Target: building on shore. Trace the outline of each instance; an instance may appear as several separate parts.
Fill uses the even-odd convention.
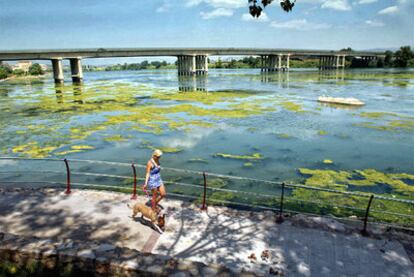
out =
[[[25,72],[28,72],[29,69],[32,64],[32,62],[31,61],[21,60],[23,61],[19,61],[14,65],[12,67],[13,70],[19,69]]]

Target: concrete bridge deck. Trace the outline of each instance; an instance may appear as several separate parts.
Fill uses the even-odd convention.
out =
[[[134,57],[159,56],[173,56],[177,57],[177,63],[178,75],[203,75],[208,73],[208,56],[217,56],[221,55],[228,56],[234,55],[241,56],[261,56],[261,72],[284,71],[289,71],[289,61],[291,56],[308,57],[314,57],[319,58],[319,69],[323,70],[328,69],[332,69],[345,68],[345,59],[347,56],[358,57],[367,62],[379,58],[385,58],[384,53],[375,52],[320,50],[278,49],[244,48],[94,48],[92,49],[61,49],[39,50],[0,50],[0,61],[11,60],[51,60],[55,82],[58,83],[63,83],[63,73],[62,60],[67,58],[70,62],[72,80],[75,82],[82,82],[83,78],[83,74],[81,60],[88,58]]]
[[[52,49],[30,50],[0,50],[0,60],[48,60],[56,58],[70,59],[71,58],[99,58],[122,57],[169,56],[185,56],[200,55],[217,56],[224,55],[228,56],[235,55],[240,56],[244,55],[259,56],[270,55],[289,54],[293,56],[306,56],[313,57],[338,55],[355,56],[384,56],[384,52],[354,51],[351,52],[347,51],[323,50],[298,49],[254,48],[90,48],[86,49]]]
[[[189,203],[168,199],[163,202],[164,211],[167,215],[166,231],[161,235],[139,221],[133,221],[129,216],[131,211],[125,206],[129,201],[129,195],[119,193],[85,190],[73,190],[71,195],[65,196],[61,190],[46,189],[30,190],[0,189],[0,231],[22,236],[33,236],[63,240],[75,240],[94,241],[170,256],[206,263],[214,263],[223,265],[237,272],[243,270],[271,276],[270,269],[284,276],[414,276],[414,266],[405,249],[414,249],[414,241],[409,239],[402,241],[392,238],[365,238],[339,222],[322,220],[318,228],[307,228],[300,224],[301,220],[291,218],[280,225],[274,224],[274,214],[267,212],[256,213],[209,206],[208,213],[203,213]],[[260,257],[264,250],[268,251],[269,257]],[[147,198],[141,197],[136,201],[145,202]]]

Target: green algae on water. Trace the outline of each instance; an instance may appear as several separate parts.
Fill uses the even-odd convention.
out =
[[[284,139],[288,139],[292,138],[289,134],[283,133],[278,133],[280,134],[276,134],[278,138]]]
[[[378,171],[374,169],[369,169],[349,171],[341,171],[317,169],[313,170],[312,169],[300,168],[299,171],[303,176],[311,176],[306,178],[305,184],[311,186],[333,188],[341,190],[346,190],[350,185],[357,187],[365,187],[383,185],[389,186],[394,192],[401,195],[410,197],[414,199],[414,187],[404,180],[414,180],[414,176],[406,173],[386,173]]]
[[[191,158],[193,159],[189,159],[188,162],[191,163],[198,163],[207,164],[208,162],[207,160],[200,158]]]
[[[217,153],[213,155],[215,157],[219,157],[227,159],[246,160],[262,160],[263,158],[263,157],[260,153],[256,153],[245,155],[237,155],[225,153]]]
[[[76,150],[90,150],[95,149],[95,147],[88,145],[75,145],[71,146],[71,149]]]
[[[124,142],[129,140],[118,134],[117,135],[109,136],[110,137],[105,137],[104,140],[110,142]]]
[[[289,111],[300,113],[301,113],[305,112],[302,107],[302,105],[289,101],[284,101],[286,102],[281,102],[280,105],[285,109]]]

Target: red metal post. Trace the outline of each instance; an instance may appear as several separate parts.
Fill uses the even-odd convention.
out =
[[[204,186],[203,200],[201,209],[202,211],[206,211],[207,210],[206,201],[206,189],[207,185],[206,178],[206,174],[207,173],[203,172]]]
[[[371,195],[370,197],[366,211],[365,217],[364,220],[364,226],[362,232],[361,230],[361,234],[364,236],[368,236],[369,235],[367,231],[367,224],[369,213],[370,208],[372,201],[374,197],[374,195]]]
[[[67,187],[65,193],[65,194],[69,194],[71,193],[70,180],[70,170],[68,162],[68,161],[65,157],[64,161],[66,166],[67,176]]]
[[[131,164],[133,171],[134,178],[134,182],[133,193],[131,199],[133,200],[137,199],[137,194],[136,190],[137,182],[137,178],[136,169],[134,163],[132,163],[132,166]]]
[[[282,186],[281,198],[280,202],[279,215],[276,220],[276,223],[280,224],[283,223],[284,219],[283,218],[283,206],[284,196],[285,184],[283,181]]]

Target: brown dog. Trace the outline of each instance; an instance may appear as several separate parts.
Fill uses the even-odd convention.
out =
[[[157,216],[159,215],[151,208],[146,205],[141,203],[136,203],[132,208],[128,203],[127,206],[132,209],[132,218],[134,219],[137,214],[141,212],[141,218],[145,217],[151,221],[152,225],[156,227],[161,233],[164,228],[165,224],[165,214],[161,216]]]

